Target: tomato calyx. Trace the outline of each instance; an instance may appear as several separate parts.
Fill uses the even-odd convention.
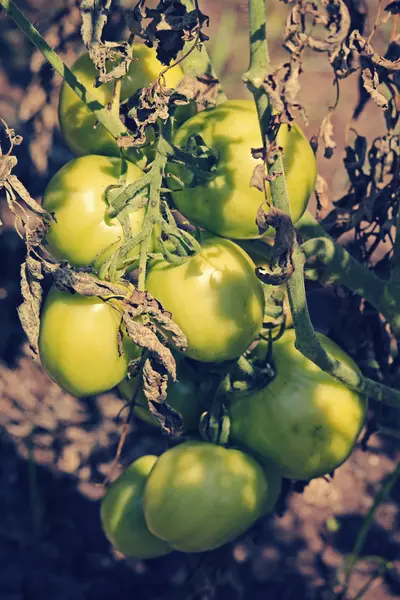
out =
[[[199,427],[200,435],[203,440],[212,443],[224,446],[228,444],[230,432],[230,418],[226,408],[219,398],[218,402],[213,402],[212,408],[208,411],[204,412],[201,417]]]
[[[169,207],[164,186],[165,172],[166,165],[174,150],[168,140],[171,136],[171,124],[167,123],[164,130],[165,136],[161,134],[158,140],[155,157],[147,172],[138,180],[126,186],[122,176],[119,185],[109,186],[106,193],[106,198],[109,205],[106,213],[109,218],[118,218],[121,222],[124,232],[125,240],[102,266],[100,272],[100,278],[113,280],[128,267],[133,268],[139,266],[139,287],[143,290],[146,270],[146,263],[148,258],[164,258],[167,262],[178,264],[197,254],[200,250],[200,245],[194,236],[178,226]],[[128,217],[129,213],[144,207],[147,208],[142,230],[133,237]],[[131,250],[140,244],[140,252],[136,262],[132,264],[130,257]],[[153,237],[157,237],[157,251],[153,252],[151,249]]]
[[[273,347],[272,342],[274,339],[270,330],[265,338],[261,335],[252,345],[236,362],[233,366],[230,372],[229,382],[223,392],[226,400],[231,392],[249,392],[261,389],[268,385],[276,377],[276,371],[273,359]]]
[[[171,157],[172,162],[179,166],[178,172],[169,172],[168,177],[173,187],[174,191],[181,190],[187,187],[195,187],[213,179],[216,175],[219,161],[219,154],[217,150],[208,146],[199,134],[191,134],[188,138],[185,145],[181,147],[177,146],[173,146],[173,153]]]

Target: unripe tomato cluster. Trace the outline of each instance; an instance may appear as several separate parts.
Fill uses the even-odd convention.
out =
[[[184,355],[168,340],[177,362],[177,382],[167,384],[167,403],[183,416],[185,436],[190,439],[167,450],[163,455],[138,458],[109,488],[100,509],[105,535],[122,553],[139,558],[159,557],[173,550],[199,552],[214,549],[236,538],[261,516],[273,510],[280,492],[282,477],[306,480],[331,472],[349,456],[365,419],[365,401],[313,364],[295,349],[295,331],[288,329],[272,346],[276,377],[265,387],[225,393],[224,402],[230,417],[230,439],[225,446],[199,439],[199,423],[215,392],[210,373],[227,362],[232,365],[246,350],[249,361],[266,361],[269,348],[265,342],[256,343],[265,322],[264,288],[255,274],[255,262],[236,241],[259,238],[256,222],[257,211],[265,197],[249,183],[257,161],[249,150],[262,146],[255,106],[251,101],[234,100],[193,115],[193,105],[182,109],[173,143],[183,148],[192,134],[198,134],[218,155],[215,176],[191,188],[192,174],[189,165],[168,162],[164,179],[176,208],[200,229],[200,252],[182,263],[173,264],[161,259],[149,260],[145,288],[165,307],[187,338],[188,347]],[[125,241],[126,231],[118,218],[109,218],[106,188],[117,184],[122,174],[128,184],[142,178],[143,154],[139,149],[121,154],[114,139],[96,120],[94,115],[64,82],[60,95],[59,118],[65,140],[77,157],[64,166],[50,181],[43,198],[44,207],[55,216],[46,239],[49,251],[59,260],[65,260],[75,267],[90,267],[96,273]],[[42,308],[39,346],[43,369],[66,391],[78,397],[101,393],[116,386],[129,402],[135,396],[135,415],[155,427],[159,423],[149,411],[140,380],[127,378],[128,364],[142,352],[128,337],[122,325],[118,302],[83,296],[52,288]],[[282,148],[292,220],[296,221],[304,212],[316,180],[315,154],[297,125],[281,127],[276,141]],[[150,47],[133,45],[135,59],[122,83],[122,101],[155,80],[163,67]],[[112,89],[109,84],[93,88],[96,71],[86,54],[75,63],[73,71],[102,105],[111,101]],[[321,335],[321,342],[331,355],[357,371],[357,367],[337,345]],[[132,235],[141,231],[147,207],[127,212]],[[183,75],[178,65],[166,74],[167,85],[175,87]],[[141,248],[137,245],[127,255],[127,270],[135,265]],[[157,253],[158,241],[156,233],[150,242],[149,253]]]

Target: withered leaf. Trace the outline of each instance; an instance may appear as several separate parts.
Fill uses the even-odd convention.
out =
[[[167,395],[168,373],[164,368],[162,364],[146,359],[143,369],[143,390],[147,400],[149,409],[153,416],[157,419],[161,426],[168,434],[177,436],[181,434],[183,430],[183,422],[181,414],[166,403]]]
[[[296,234],[291,218],[281,210],[272,206],[266,214],[262,204],[257,215],[257,223],[260,234],[266,231],[270,225],[275,228],[276,232],[273,246],[271,251],[269,265],[271,270],[269,273],[264,267],[257,267],[256,273],[260,280],[267,284],[274,285],[280,285],[286,281],[292,274],[294,270],[293,256],[293,252],[296,242]]]
[[[101,297],[105,299],[116,297],[122,299],[128,296],[130,291],[130,287],[122,283],[109,282],[98,278],[88,272],[72,270],[68,265],[64,267],[59,267],[54,273],[54,280],[56,285],[59,289],[68,291],[72,290],[84,296],[94,296]]]
[[[82,22],[81,33],[84,44],[88,47],[97,42],[101,39],[102,32],[104,27],[107,22],[109,11],[109,3],[97,0],[81,0],[79,8],[81,13]]]
[[[333,127],[331,119],[332,119],[332,111],[329,111],[328,115],[323,119],[320,129],[319,134],[320,139],[321,139],[325,149],[324,152],[324,156],[327,158],[331,158],[336,148],[336,143],[334,139]]]
[[[181,350],[185,350],[187,346],[187,341],[186,337],[177,325],[172,321],[171,314],[164,309],[161,303],[152,297],[148,292],[140,291],[135,289],[128,299],[124,304],[124,320],[127,327],[130,320],[133,331],[127,330],[130,336],[132,332],[132,339],[142,347],[146,347],[150,351],[154,352],[165,367],[169,369],[171,356],[170,352],[158,339],[154,331],[155,327],[164,339],[171,338],[174,345]],[[145,313],[151,319],[151,323],[146,326],[140,324],[138,317]],[[136,326],[145,327],[145,331]]]
[[[383,9],[387,12],[389,12],[394,15],[400,14],[400,0],[395,0],[391,2]]]
[[[315,191],[317,202],[318,214],[327,210],[329,205],[329,190],[328,185],[326,181],[322,176],[318,174],[315,186]]]
[[[387,110],[388,106],[388,101],[378,90],[379,82],[380,84],[378,74],[376,70],[372,72],[368,67],[362,71],[363,84],[367,92],[368,92],[378,108],[385,110]]]
[[[252,175],[250,182],[250,187],[254,187],[260,191],[265,193],[265,179],[266,181],[265,165],[260,163],[255,168]]]
[[[43,278],[41,263],[40,261],[29,256],[21,266],[21,290],[23,301],[17,308],[19,319],[28,339],[30,348],[34,355],[38,354],[38,345],[40,325],[40,312],[42,297],[42,292],[41,281]]]
[[[379,55],[377,52],[375,52],[372,46],[361,34],[358,30],[353,30],[349,37],[349,47],[359,52],[365,52],[366,54],[374,64],[384,68],[389,71],[400,70],[400,61],[399,59],[392,61]]]

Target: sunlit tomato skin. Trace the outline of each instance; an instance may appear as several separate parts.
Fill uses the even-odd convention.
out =
[[[218,235],[231,238],[246,239],[259,237],[256,221],[257,212],[264,199],[263,193],[254,187],[250,187],[250,181],[256,166],[261,161],[253,158],[250,149],[262,147],[261,136],[257,114],[254,102],[249,100],[231,100],[214,108],[202,111],[183,124],[176,133],[174,141],[177,146],[184,146],[190,134],[199,134],[209,146],[218,151],[219,159],[216,176],[210,181],[196,187],[189,187],[173,192],[173,199],[178,210],[194,223]],[[283,149],[283,158],[292,218],[295,223],[304,212],[315,184],[317,172],[314,154],[305,136],[297,125],[293,125],[289,132],[287,125],[282,125],[277,136],[277,142]],[[172,165],[170,171],[185,181],[188,175],[176,165]],[[177,189],[177,183],[170,179],[171,189]]]
[[[282,484],[283,480],[281,468],[277,464],[277,463],[263,456],[254,454],[254,457],[262,467],[268,483],[268,491],[266,500],[263,507],[263,515],[271,514],[274,510],[282,490]]]
[[[169,380],[167,390],[167,403],[182,415],[184,431],[194,431],[198,429],[201,415],[206,406],[205,397],[210,390],[209,382],[206,379],[202,380],[197,374],[196,370],[190,366],[189,362],[178,355],[174,355],[177,365],[177,380],[175,383]],[[141,419],[152,426],[159,427],[159,423],[149,410],[147,401],[144,394],[142,385],[140,383],[140,387],[135,399],[135,414]],[[118,387],[119,391],[126,400],[131,401],[137,384],[136,377],[129,379],[125,379]]]
[[[158,261],[152,264],[147,276],[146,285],[149,292],[163,304],[166,309],[172,313],[172,317],[187,337],[188,345],[185,355],[202,362],[222,362],[237,357],[245,351],[259,332],[262,324],[264,308],[264,299],[262,287],[254,272],[254,265],[245,252],[230,240],[207,235],[203,235],[200,253],[179,265],[171,265],[164,261]]]
[[[54,214],[56,221],[52,222],[46,238],[49,250],[57,259],[68,260],[73,266],[101,265],[124,241],[122,225],[117,218],[111,219],[106,215],[107,205],[105,191],[108,186],[117,185],[125,163],[127,167],[126,183],[135,183],[144,173],[135,165],[122,159],[91,155],[70,161],[56,173],[46,188],[43,199],[43,207]],[[145,208],[130,213],[129,218],[133,234],[139,233],[145,216]],[[139,248],[134,247],[128,257],[133,260],[138,256]]]
[[[57,290],[54,286],[50,291],[44,303],[40,322],[39,349],[42,366],[47,373],[62,389],[77,397],[93,395],[107,391],[121,382],[127,374],[128,361],[139,355],[139,348],[127,338],[123,343],[124,353],[120,356],[118,346],[118,333],[121,322],[120,313],[110,305],[95,297],[88,297]]]
[[[248,528],[261,514],[268,494],[268,484],[261,466],[251,457],[243,452],[200,441],[190,441],[179,445],[162,454],[149,475],[143,498],[144,512],[147,525],[151,532],[175,549],[185,552],[201,552],[217,548],[234,539]]]
[[[352,451],[365,420],[366,401],[361,397],[326,373],[302,355],[294,346],[295,330],[288,330],[273,346],[273,358],[277,373],[275,379],[265,388],[250,392],[230,394],[227,398],[231,420],[230,442],[273,460],[282,468],[283,474],[287,477],[300,480],[308,480],[331,472],[345,461]],[[358,372],[358,367],[346,353],[322,334],[317,334],[324,347],[333,357]]]
[[[118,157],[121,153],[116,141],[112,136],[102,125],[98,123],[95,115],[78,97],[68,84],[64,81],[61,87],[58,111],[60,125],[65,141],[75,155],[98,154]],[[160,73],[165,67],[157,60],[155,48],[149,48],[143,44],[133,44],[133,56],[138,60],[131,63],[128,73],[123,79],[121,89],[121,102],[125,101],[142,87],[146,87],[155,81]],[[71,69],[93,97],[105,107],[111,102],[114,82],[107,83],[95,88],[94,84],[98,73],[89,56],[87,52],[78,58]],[[165,73],[165,80],[167,87],[175,88],[183,77],[182,69],[178,65]],[[180,116],[182,121],[193,114],[194,109],[192,104],[190,107],[182,107]],[[130,159],[134,161],[143,158],[140,150],[129,149],[128,154]]]
[[[134,461],[109,487],[102,501],[101,508],[101,518],[102,526],[106,536],[115,548],[125,555],[139,559],[148,559],[163,556],[171,552],[171,548],[163,541],[152,535],[148,529],[144,518],[142,502],[142,498],[148,475],[159,457],[151,455],[146,455]]]

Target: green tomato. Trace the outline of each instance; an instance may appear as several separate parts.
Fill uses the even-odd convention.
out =
[[[78,97],[68,84],[64,81],[61,87],[58,112],[61,129],[66,142],[74,154],[81,156],[88,154],[98,154],[119,157],[121,153],[116,141],[112,136],[102,125],[98,123],[95,115]],[[121,88],[121,102],[126,100],[141,88],[146,87],[155,81],[160,73],[165,67],[157,59],[155,49],[136,43],[132,45],[134,60],[131,64],[127,74],[123,78]],[[86,53],[78,58],[71,69],[93,97],[105,107],[111,102],[114,83],[110,82],[95,88],[94,85],[98,72],[88,54]],[[165,73],[165,82],[168,88],[176,88],[183,76],[180,66],[176,66]],[[194,114],[195,104],[181,107],[179,117],[182,122]],[[127,153],[130,159],[134,161],[142,158],[141,150],[129,149]]]
[[[198,429],[200,418],[204,408],[203,396],[207,394],[210,390],[207,379],[201,379],[198,375],[196,370],[182,357],[175,356],[177,364],[177,381],[174,383],[169,379],[167,390],[167,403],[174,409],[181,413],[183,420],[184,431],[194,431]],[[141,384],[139,390],[136,396],[136,402],[134,412],[141,419],[152,426],[159,427],[158,421],[150,412],[144,392]],[[119,391],[127,401],[131,401],[135,392],[137,383],[137,377],[126,379],[118,386]]]
[[[124,163],[127,169],[126,183],[134,183],[144,174],[135,164],[116,158],[91,155],[72,160],[59,170],[51,180],[44,193],[43,202],[44,208],[55,215],[56,222],[52,222],[46,238],[50,252],[58,259],[68,260],[73,266],[102,265],[124,241],[123,228],[118,218],[111,219],[106,215],[107,205],[105,191],[108,186],[118,184]],[[133,235],[141,231],[145,215],[145,208],[129,213],[129,220]],[[138,245],[130,251],[128,259],[133,262],[139,253]]]
[[[121,325],[121,316],[116,308],[96,297],[87,297],[58,290],[54,286],[46,298],[41,315],[39,339],[39,349],[42,366],[49,376],[64,390],[77,397],[89,396],[105,392],[118,384],[126,377],[129,360],[137,357],[141,351],[128,337],[123,340],[123,354],[119,355],[118,342],[118,332]]]
[[[217,548],[234,539],[252,525],[255,520],[261,515],[267,498],[268,484],[262,468],[253,458],[241,451],[199,441],[190,441],[179,445],[162,454],[150,473],[146,486],[143,499],[144,512],[147,525],[150,531],[175,549],[185,552],[201,552]]]
[[[258,334],[262,325],[264,309],[264,299],[262,287],[254,272],[254,265],[245,252],[230,240],[204,235],[202,240],[200,253],[182,264],[173,265],[161,260],[152,264],[147,276],[146,285],[149,292],[162,303],[167,310],[171,312],[174,322],[180,327],[187,338],[188,344],[186,355],[201,362],[221,362],[236,358],[244,352]]]
[[[248,392],[234,393],[227,396],[231,421],[230,442],[253,451],[257,454],[274,460],[281,468],[286,477],[301,480],[308,480],[331,472],[345,461],[352,451],[365,420],[366,402],[362,397],[323,371],[295,348],[295,330],[288,330],[273,346],[273,358],[277,372],[276,376],[266,388]],[[318,333],[319,339],[326,350],[336,359],[358,372],[358,368],[351,358],[332,341]]]
[[[268,494],[263,509],[263,515],[271,514],[274,510],[282,490],[282,484],[283,480],[281,468],[273,461],[264,456],[254,454],[254,457],[263,468],[268,484]]]
[[[199,134],[210,147],[218,151],[219,159],[216,175],[212,180],[193,188],[189,187],[173,192],[172,196],[177,209],[192,222],[218,235],[231,238],[246,239],[260,237],[256,223],[257,212],[264,199],[263,193],[249,184],[256,165],[261,163],[251,156],[251,148],[261,148],[262,144],[259,124],[255,104],[250,100],[232,100],[213,108],[200,112],[181,126],[175,135],[174,142],[177,146],[184,146],[190,134]],[[315,184],[317,172],[314,154],[305,136],[297,125],[293,125],[289,131],[288,125],[281,125],[276,142],[283,148],[283,158],[292,219],[295,223],[304,213]],[[186,171],[177,165],[171,165],[169,172],[179,176],[183,181],[187,181],[188,175]],[[171,177],[170,184],[172,189],[176,188],[176,184]]]
[[[163,541],[151,534],[147,527],[144,516],[142,501],[145,486],[149,475],[158,457],[151,455],[145,455],[133,462],[109,487],[102,501],[101,508],[101,520],[104,532],[109,541],[123,554],[139,559],[148,559],[163,556],[171,552],[171,548]]]

